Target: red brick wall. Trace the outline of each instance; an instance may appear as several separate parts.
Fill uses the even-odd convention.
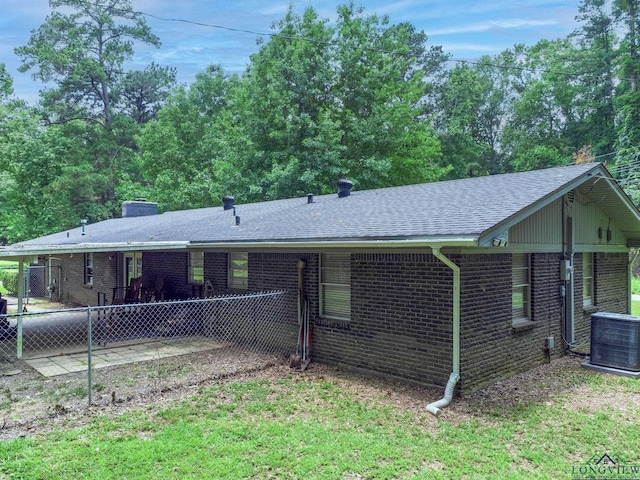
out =
[[[188,283],[189,252],[144,252],[143,257],[143,285],[154,285],[157,277],[162,275],[164,282],[165,300],[174,299],[182,299],[198,297],[202,296],[203,285],[192,285]],[[222,252],[205,252],[204,263],[204,278],[212,282],[217,292],[226,291],[227,283],[228,255]]]
[[[553,335],[556,347],[549,354],[557,356],[563,353],[560,334],[562,303],[560,291],[560,254],[531,254],[531,320],[536,323],[528,330],[514,330],[512,323],[511,277],[512,262],[510,254],[491,255],[464,255],[461,262],[463,282],[462,319],[461,363],[462,377],[460,383],[462,394],[470,393],[494,382],[548,361],[546,350],[546,337]]]
[[[628,313],[628,293],[630,289],[628,282],[628,254],[596,253],[594,257],[594,306],[583,308],[582,258],[582,254],[575,254],[574,259],[574,298],[575,320],[575,339],[578,344],[590,341],[590,324],[591,314],[597,312]]]
[[[87,306],[93,306],[98,304],[98,294],[105,294],[107,303],[111,300],[113,288],[116,284],[117,272],[117,257],[115,253],[93,253],[94,274],[92,286],[84,285],[84,254],[64,255],[62,261],[53,260],[53,265],[61,265],[61,281],[60,300],[68,304]]]
[[[451,371],[451,343],[452,271],[430,254],[352,254],[351,321],[347,325],[318,320],[314,348],[315,358],[319,361],[367,371],[379,375],[393,377],[424,384],[444,385]]]
[[[311,320],[315,323],[313,357],[316,361],[426,385],[444,386],[452,369],[452,271],[431,254],[387,254],[355,253],[351,255],[351,322],[343,323],[318,319],[319,254],[269,253],[250,253],[249,258],[249,290],[284,289],[288,291],[289,321],[294,329],[297,325],[297,261],[302,258],[307,262],[303,271],[305,294],[310,304]],[[562,355],[564,351],[561,333],[562,304],[559,254],[533,254],[531,258],[532,328],[524,331],[514,331],[511,318],[511,254],[448,255],[461,269],[461,378],[458,390],[466,394],[499,380],[547,361],[544,342],[548,336],[554,336],[555,346],[550,355]],[[597,254],[594,261],[596,306],[597,310],[625,313],[627,306],[627,254]],[[108,259],[109,254],[94,254],[94,288],[82,289],[83,257],[65,258],[63,269],[63,293],[65,300],[81,304],[95,304],[99,290],[110,293],[115,284],[117,261]],[[193,296],[195,289],[187,284],[188,252],[148,252],[143,255],[143,281],[153,284],[157,275],[163,275],[168,298],[185,298]],[[582,309],[582,288],[581,255],[575,255],[575,286],[576,339],[588,338],[590,314]],[[218,288],[227,286],[227,253],[206,252],[205,257],[205,278],[212,280]]]

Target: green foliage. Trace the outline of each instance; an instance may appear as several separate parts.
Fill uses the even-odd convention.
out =
[[[44,106],[55,113],[56,121],[82,118],[101,123],[106,129],[111,127],[113,112],[113,91],[122,77],[123,65],[133,57],[133,41],[159,46],[161,42],[150,30],[141,14],[133,11],[131,0],[96,0],[92,2],[81,0],[50,0],[53,12],[37,30],[33,31],[27,45],[16,48],[16,53],[22,60],[21,72],[35,69],[33,77],[48,83],[53,82],[57,88],[47,88],[43,95]]]
[[[8,268],[0,268],[0,281],[5,291],[4,294],[16,294],[18,290],[18,269]]]
[[[225,76],[220,67],[212,66],[196,76],[196,81],[188,90],[182,87],[178,88],[158,114],[157,119],[148,123],[137,138],[140,150],[139,158],[144,180],[155,187],[155,193],[151,198],[158,202],[163,210],[203,207],[219,203],[222,196],[212,197],[212,188],[221,181],[215,164],[231,162],[235,153],[242,159],[243,151],[228,148],[238,142],[226,124],[232,111],[225,112],[237,80]]]
[[[129,0],[51,0],[52,13],[17,52],[22,61],[21,69],[48,83],[36,111],[13,97],[12,80],[0,63],[0,243],[13,242],[76,226],[81,218],[96,221],[119,215],[121,201],[141,197],[158,202],[162,211],[216,205],[226,193],[243,202],[333,192],[337,178],[347,176],[361,189],[543,168],[578,161],[605,160],[634,202],[640,205],[640,91],[640,27],[638,1],[581,0],[576,31],[565,39],[543,40],[532,46],[516,45],[495,56],[445,69],[448,57],[410,23],[392,24],[388,16],[368,15],[352,2],[338,7],[335,23],[323,18],[312,6],[297,14],[292,5],[273,29],[274,35],[260,45],[242,76],[229,76],[217,65],[198,74],[193,84],[175,88],[176,70],[153,63],[143,70],[126,71],[136,43],[161,45]]]
[[[171,93],[176,81],[176,69],[171,67],[162,67],[153,63],[142,71],[129,71],[123,77],[114,96],[123,113],[132,118],[139,124],[143,124],[156,117],[157,113]]]
[[[6,71],[6,67],[4,63],[0,63],[0,102],[6,100],[13,92],[13,80],[9,73]]]

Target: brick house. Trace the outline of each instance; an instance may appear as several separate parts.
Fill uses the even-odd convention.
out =
[[[297,323],[296,302],[300,259],[304,260],[303,284],[314,325],[313,361],[423,385],[455,387],[460,394],[467,394],[503,378],[537,365],[589,340],[591,312],[630,313],[630,249],[640,245],[640,213],[600,163],[451,181],[351,192],[351,182],[340,180],[337,194],[236,205],[226,196],[224,206],[158,214],[155,203],[138,201],[123,203],[123,218],[108,220],[1,248],[0,257],[34,259],[61,272],[51,281],[56,298],[74,304],[93,305],[116,298],[131,278],[141,276],[143,285],[152,285],[161,277],[166,299],[199,296],[207,280],[219,291],[238,290],[287,289],[293,326]],[[452,372],[460,376],[452,382]]]

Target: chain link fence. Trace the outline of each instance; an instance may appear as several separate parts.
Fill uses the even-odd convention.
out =
[[[60,298],[58,287],[61,283],[61,268],[58,266],[36,266],[32,265],[25,268],[24,287],[25,303],[29,303],[29,298],[47,298],[55,301]],[[17,295],[18,289],[18,265],[14,266],[0,266],[0,285],[4,288],[4,293],[12,295]]]
[[[31,305],[27,312],[15,312],[15,303],[5,315],[0,314],[0,371],[6,395],[7,378],[15,371],[15,391],[9,392],[15,403],[26,399],[20,397],[20,375],[30,380],[66,385],[67,394],[75,400],[103,403],[125,397],[151,395],[157,390],[201,382],[207,379],[263,367],[285,358],[295,350],[298,334],[298,326],[289,293],[285,291],[266,291],[235,295],[217,296],[213,298],[114,305],[56,310],[50,310]],[[3,409],[15,410],[3,398],[0,389],[0,416]],[[33,391],[43,387],[27,387],[23,385],[23,396],[38,395]],[[52,402],[61,395],[51,393]]]

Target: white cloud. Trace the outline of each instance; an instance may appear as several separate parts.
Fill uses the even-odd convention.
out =
[[[497,29],[523,29],[535,27],[557,25],[556,21],[551,19],[547,20],[533,20],[514,19],[510,20],[488,21],[474,24],[455,26],[425,31],[429,36],[448,35],[485,32]]]

